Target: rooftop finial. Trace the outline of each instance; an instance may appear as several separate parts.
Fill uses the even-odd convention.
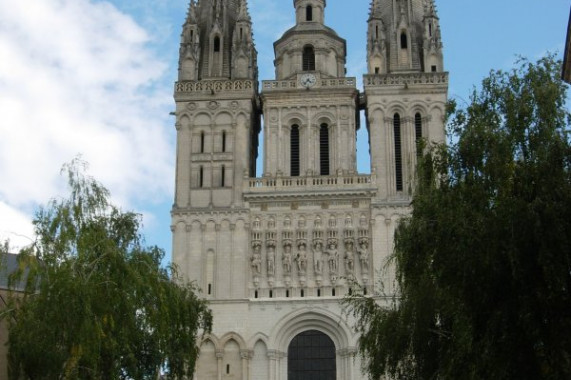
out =
[[[240,5],[237,21],[240,21],[251,22],[251,18],[249,13],[247,4],[247,0],[241,0]]]

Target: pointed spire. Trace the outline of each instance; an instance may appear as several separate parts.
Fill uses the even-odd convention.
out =
[[[239,21],[251,23],[251,18],[249,13],[247,4],[247,0],[241,0],[237,19],[238,23]]]
[[[373,0],[371,1],[370,10],[370,18],[380,18],[381,16],[381,1],[379,0]]]
[[[195,0],[191,0],[189,6],[187,13],[187,17],[186,20],[185,25],[194,24],[198,23],[197,22],[196,11],[196,5]]]

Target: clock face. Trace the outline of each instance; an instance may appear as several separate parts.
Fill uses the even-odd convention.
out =
[[[316,78],[314,74],[303,74],[300,79],[300,81],[301,85],[307,88],[311,87],[316,84]]]

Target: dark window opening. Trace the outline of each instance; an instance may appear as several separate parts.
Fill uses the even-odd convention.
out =
[[[368,288],[364,287],[363,292],[364,295],[367,295],[367,289]]]
[[[351,295],[353,294],[352,289],[353,288],[349,288],[348,291],[348,295],[352,296]]]
[[[300,175],[300,143],[299,128],[297,125],[293,125],[291,130],[290,141],[290,155],[291,153],[290,162],[290,175],[295,177]]]
[[[230,366],[231,365],[227,364],[226,369],[226,374],[230,374]]]
[[[286,290],[286,298],[289,298],[290,296],[290,291],[288,290]]]
[[[375,74],[379,74],[380,70],[380,68],[379,67],[375,67]]]
[[[199,169],[199,187],[202,188],[204,184],[204,170],[202,166]]]
[[[431,71],[434,72],[438,71],[437,70],[437,66],[436,65],[432,65],[431,67]]]
[[[256,290],[254,294],[254,298],[256,298],[257,300],[258,296],[258,290]]]
[[[311,5],[308,5],[306,8],[306,21],[313,21],[313,9]]]
[[[420,114],[421,113],[416,113],[415,118],[415,137],[417,153],[417,157],[418,157],[422,155],[421,146],[421,141],[423,137],[422,134],[422,118]]]
[[[317,296],[320,297],[321,297],[321,289],[317,289]]]
[[[332,290],[332,296],[336,296],[336,291],[334,287]]]
[[[240,41],[243,37],[243,28],[240,28]]]
[[[400,116],[398,113],[394,115],[394,136],[395,158],[395,164],[396,186],[396,191],[403,191],[403,181],[402,158],[401,133],[401,125]]]
[[[200,139],[200,153],[204,153],[205,145],[205,136],[204,132],[201,132]]]
[[[192,29],[190,32],[190,38],[191,42],[194,42],[194,32]]]
[[[269,298],[273,298],[273,290],[270,290],[269,293]]]
[[[303,297],[304,297],[304,289],[301,289],[300,296]]]
[[[328,336],[321,332],[316,330],[310,330],[298,334],[291,342],[288,348],[288,380],[336,380],[336,349],[334,343]]]
[[[320,128],[320,175],[330,175],[330,170],[329,147],[329,129],[327,124],[322,124]]]
[[[315,69],[315,55],[314,48],[311,46],[305,46],[303,52],[303,71],[314,71]]]
[[[208,295],[211,295],[212,293],[212,284],[208,284]]]
[[[406,33],[402,32],[400,37],[401,43],[401,49],[408,49],[408,41]]]
[[[224,164],[221,168],[221,183],[220,181],[221,187],[225,187],[225,168]]]
[[[432,24],[429,24],[429,36],[432,37]]]
[[[377,41],[379,38],[379,30],[378,26],[379,25],[375,26],[375,29],[376,33],[375,33]]]
[[[216,36],[214,39],[214,52],[220,52],[221,43],[220,38],[221,37]]]
[[[222,136],[222,152],[226,152],[226,131],[223,131]]]

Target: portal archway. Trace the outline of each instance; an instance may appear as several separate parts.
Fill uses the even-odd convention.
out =
[[[288,380],[336,380],[336,349],[334,343],[328,335],[316,330],[307,330],[294,337],[288,348]]]

